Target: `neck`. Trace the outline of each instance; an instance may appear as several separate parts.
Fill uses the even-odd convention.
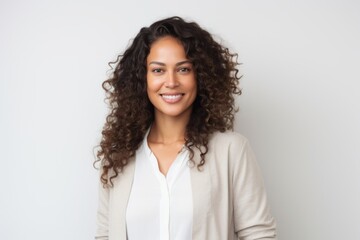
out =
[[[155,115],[155,119],[150,131],[148,138],[150,140],[148,141],[162,143],[166,144],[169,143],[180,142],[178,141],[184,142],[185,140],[186,127],[188,122],[190,118],[190,116],[191,115],[180,118],[161,117]]]

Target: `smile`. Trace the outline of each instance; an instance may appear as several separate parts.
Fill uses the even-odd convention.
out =
[[[160,94],[160,95],[165,102],[170,103],[176,103],[176,102],[180,101],[184,94]]]

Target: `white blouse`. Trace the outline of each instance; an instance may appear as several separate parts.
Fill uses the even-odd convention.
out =
[[[133,240],[156,239],[163,240],[187,240],[192,239],[192,226],[193,212],[192,191],[189,166],[188,167],[189,154],[188,150],[184,149],[179,153],[170,168],[166,176],[160,172],[157,160],[147,144],[147,134],[142,144],[136,153],[134,178],[128,203],[126,213],[127,240]]]

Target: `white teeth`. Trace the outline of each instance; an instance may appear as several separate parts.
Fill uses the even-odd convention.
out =
[[[181,97],[181,94],[177,94],[175,95],[162,95],[163,98],[171,100],[173,99],[177,99],[177,98]]]

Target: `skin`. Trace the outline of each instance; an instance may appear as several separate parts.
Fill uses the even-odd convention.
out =
[[[150,100],[154,107],[155,119],[148,136],[148,144],[151,150],[158,160],[159,170],[166,176],[169,169],[183,145],[185,141],[185,134],[186,126],[191,116],[192,106],[197,94],[197,88],[195,76],[192,63],[187,58],[182,44],[175,38],[168,36],[160,39],[152,44],[147,60],[147,93]]]

